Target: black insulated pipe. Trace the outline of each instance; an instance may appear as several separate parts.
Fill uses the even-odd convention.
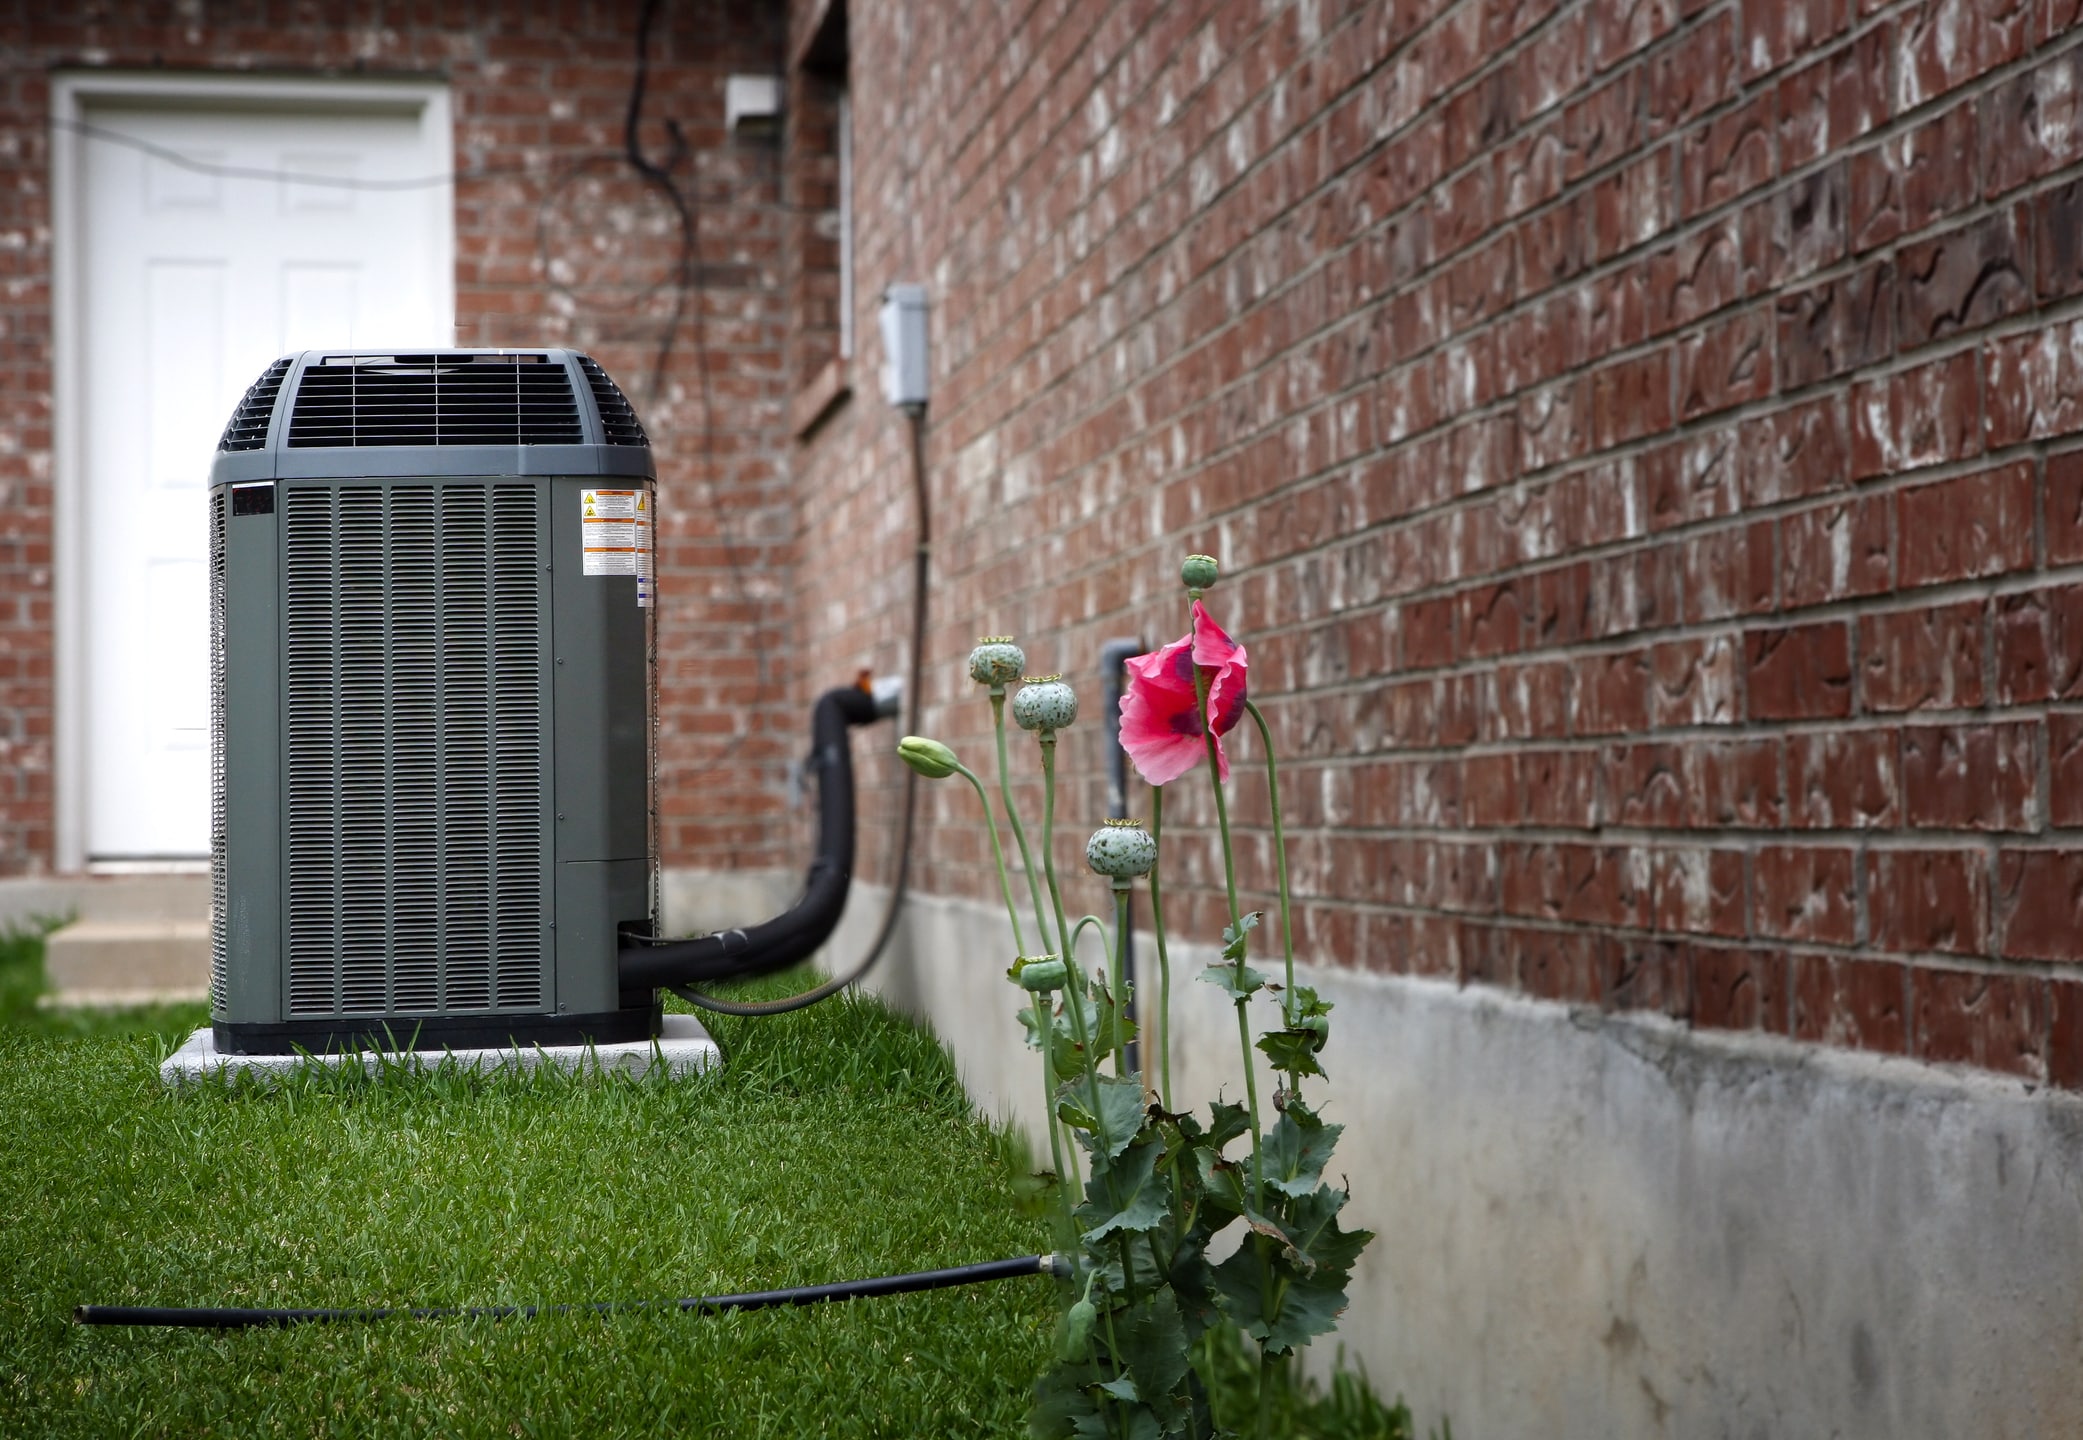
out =
[[[305,1323],[367,1322],[392,1318],[433,1319],[501,1319],[563,1314],[616,1314],[668,1309],[706,1315],[918,1292],[1038,1274],[1066,1274],[1065,1263],[1050,1253],[927,1271],[768,1291],[669,1300],[538,1306],[406,1307],[354,1309],[274,1309],[82,1305],[74,1308],[74,1323],[96,1326],[138,1326],[221,1329],[281,1327]]]
[[[849,889],[855,853],[855,798],[848,731],[853,726],[868,724],[881,717],[874,695],[858,686],[829,689],[817,702],[812,715],[812,746],[806,769],[816,773],[819,793],[818,849],[808,871],[804,893],[792,908],[766,922],[688,940],[658,943],[624,936],[618,964],[621,989],[642,991],[762,975],[783,970],[808,958],[827,940],[842,915]]]

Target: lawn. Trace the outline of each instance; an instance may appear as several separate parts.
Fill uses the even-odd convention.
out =
[[[157,1082],[157,1060],[205,1018],[199,1006],[101,1015],[40,1011],[41,941],[10,933],[0,944],[0,1328],[0,1436],[256,1436],[324,1434],[850,1436],[1023,1435],[1028,1394],[1052,1341],[1057,1306],[1048,1279],[1032,1277],[937,1293],[711,1317],[666,1312],[332,1325],[231,1332],[82,1328],[69,1322],[75,1304],[359,1307],[660,1299],[806,1284],[1034,1253],[1051,1248],[1024,1147],[974,1113],[938,1041],[874,1000],[847,995],[792,1016],[712,1022],[731,1059],[721,1071],[674,1082],[437,1074],[401,1082],[316,1072],[275,1089],[210,1085],[170,1095]],[[1280,1386],[1274,1433],[1403,1440],[1410,1417],[1342,1375],[1331,1389]],[[1253,1407],[1256,1366],[1233,1337],[1219,1337],[1228,1361],[1217,1410],[1241,1422]],[[786,994],[799,975],[747,988],[747,994]]]
[[[164,1047],[202,1018],[190,1011],[88,1021],[22,1012],[24,945],[4,956],[14,1023],[0,1024],[0,1276],[0,1435],[623,1434],[833,1435],[1016,1434],[1054,1322],[1050,1281],[1032,1277],[959,1291],[709,1318],[664,1314],[326,1326],[228,1333],[85,1329],[68,1322],[78,1302],[325,1306],[661,1298],[818,1282],[1048,1250],[1045,1226],[1015,1207],[1001,1139],[972,1111],[936,1041],[873,1001],[843,998],[793,1017],[717,1024],[733,1062],[717,1075],[662,1083],[439,1077],[401,1084],[315,1077],[271,1093],[162,1093],[154,1069]]]

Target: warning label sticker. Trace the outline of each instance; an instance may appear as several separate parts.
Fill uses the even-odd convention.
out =
[[[649,605],[652,570],[653,532],[649,493],[642,490],[582,489],[583,574],[590,576],[634,576],[639,578],[639,605]]]

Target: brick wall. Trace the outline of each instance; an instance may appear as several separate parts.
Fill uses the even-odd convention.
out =
[[[50,71],[73,66],[442,76],[452,85],[457,141],[457,340],[463,345],[575,344],[598,356],[631,394],[654,436],[663,489],[661,526],[664,848],[667,863],[724,868],[782,863],[785,762],[798,746],[799,708],[776,658],[787,630],[792,529],[781,428],[790,387],[784,379],[779,152],[775,140],[725,136],[722,88],[729,72],[771,73],[779,66],[782,17],[768,6],[668,0],[655,24],[644,138],[654,160],[671,151],[663,121],[677,119],[691,149],[677,173],[699,209],[699,283],[654,397],[648,382],[671,307],[679,250],[674,212],[619,161],[639,5],[635,2],[397,6],[332,2],[269,13],[257,6],[114,3],[55,7],[14,0],[0,6],[0,873],[44,870],[52,864],[50,266],[47,121]]]
[[[855,6],[851,21],[863,365],[874,363],[873,297],[891,279],[924,279],[936,304],[931,456],[939,533],[929,728],[982,758],[987,730],[958,662],[975,633],[1019,632],[1036,668],[1072,672],[1094,713],[1098,646],[1117,633],[1161,641],[1184,629],[1173,566],[1188,548],[1222,557],[1217,610],[1251,639],[1254,684],[1281,738],[1303,949],[1321,963],[1433,974],[1545,996],[2083,1085],[2083,434],[2083,44],[2075,0],[1619,0],[1157,5],[1049,0],[1036,5]],[[897,654],[907,528],[901,427],[871,396],[854,395],[801,450],[802,574],[828,577],[804,608],[810,668]],[[1205,786],[1186,786],[1167,819],[1182,920],[1212,935],[1218,901]],[[966,797],[931,790],[928,889],[990,895]],[[1074,847],[1101,814],[1100,737],[1087,723],[1066,744]],[[1269,835],[1244,764],[1241,843],[1257,904],[1268,900]],[[798,44],[822,6],[793,7]]]

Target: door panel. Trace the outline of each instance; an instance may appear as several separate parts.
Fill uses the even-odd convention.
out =
[[[82,145],[83,449],[86,842],[89,859],[201,858],[208,850],[206,484],[217,438],[238,397],[270,360],[293,349],[374,344],[426,348],[452,344],[446,185],[377,191],[322,182],[395,180],[445,172],[449,158],[430,161],[418,114],[123,105],[90,108],[85,121],[192,161],[186,165],[103,139]]]

